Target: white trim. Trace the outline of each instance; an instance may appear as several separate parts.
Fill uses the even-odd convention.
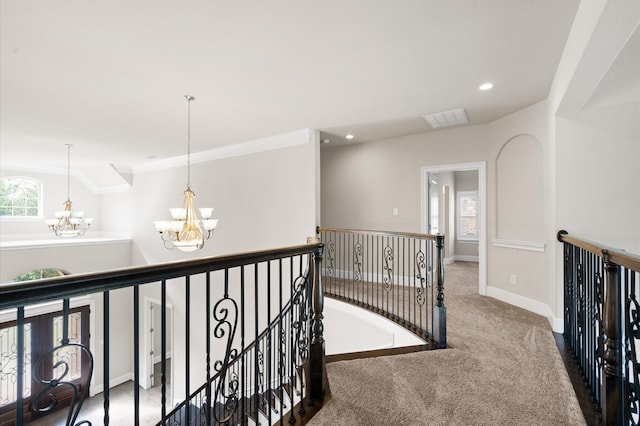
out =
[[[563,330],[562,319],[555,318],[549,305],[527,297],[523,296],[492,286],[487,286],[487,296],[526,310],[542,316],[546,317],[554,332],[562,332]]]
[[[479,262],[479,256],[461,255],[454,255],[453,258],[453,262],[457,261],[474,262]]]
[[[0,251],[3,250],[30,249],[48,247],[58,247],[74,245],[86,245],[109,244],[121,243],[125,242],[132,243],[131,234],[112,234],[114,235],[96,233],[91,237],[65,238],[58,238],[54,239],[48,234],[44,236],[41,234],[35,234],[29,239],[19,239],[7,241],[0,241]]]
[[[109,380],[109,387],[110,389],[121,384],[125,383],[129,381],[133,381],[133,372],[129,372],[120,376],[113,378]],[[92,391],[90,392],[90,396],[94,396],[104,391],[104,384],[100,384],[92,388]]]
[[[153,357],[149,356],[153,349],[149,330],[154,327],[152,315],[146,314],[151,312],[151,305],[155,305],[162,306],[161,301],[151,297],[145,296],[143,300],[143,319],[141,332],[143,337],[142,348],[142,354],[139,373],[140,374],[139,381],[140,385],[146,390],[152,387],[151,376],[153,372],[154,364],[161,360],[161,356]],[[172,357],[172,353],[174,334],[173,323],[173,309],[172,304],[167,303],[164,308],[168,310],[167,321],[167,327],[170,331],[170,338],[167,343],[168,347],[164,358],[168,359]],[[169,381],[173,382],[175,369],[171,368]],[[170,391],[169,400],[173,400],[173,388],[170,386],[169,393]],[[153,365],[148,365],[150,361]]]
[[[479,234],[479,254],[478,258],[479,266],[479,295],[487,295],[487,180],[486,161],[465,163],[431,166],[425,166],[420,169],[421,183],[421,229],[423,233],[427,233],[427,224],[425,214],[429,214],[427,206],[428,200],[428,178],[429,173],[435,173],[451,171],[459,171],[478,170],[478,201],[480,205],[479,218],[480,227]]]
[[[63,175],[67,176],[67,173],[76,178],[94,194],[117,193],[127,192],[131,189],[129,184],[114,185],[102,187],[95,184],[83,171],[76,169],[67,169],[45,166],[32,166],[7,162],[9,163],[0,163],[0,169],[5,169],[11,171],[28,172],[40,174]]]
[[[267,151],[280,149],[312,142],[317,139],[315,137],[315,130],[307,128],[301,130],[274,136],[237,144],[224,146],[209,150],[191,154],[191,165],[195,164],[205,162],[257,153]],[[132,170],[135,174],[168,169],[183,166],[187,163],[187,155],[180,156],[169,158],[132,166]]]
[[[493,239],[492,242],[493,246],[514,249],[531,251],[540,252],[544,252],[546,247],[546,243],[538,242],[523,241],[500,239]]]

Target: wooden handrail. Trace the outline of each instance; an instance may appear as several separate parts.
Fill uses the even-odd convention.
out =
[[[413,233],[397,232],[383,231],[367,230],[349,229],[327,228],[316,227],[316,234],[320,234],[322,232],[347,233],[365,234],[370,235],[383,236],[387,236],[394,237],[392,236],[404,237],[417,238],[431,240],[435,241],[441,234],[431,234]]]
[[[22,282],[0,284],[0,310],[65,298],[75,297],[91,293],[109,291],[137,285],[180,277],[188,274],[192,275],[212,271],[222,270],[249,264],[264,262],[275,257],[285,257],[313,253],[320,244],[314,243],[267,250],[249,252],[219,256],[213,256],[197,259],[124,268],[102,272],[79,274]]]
[[[583,249],[594,254],[608,259],[608,261],[624,267],[628,269],[640,272],[640,256],[635,254],[630,253],[623,250],[614,248],[574,236],[571,236],[566,230],[560,230],[557,234],[558,241],[568,243]]]

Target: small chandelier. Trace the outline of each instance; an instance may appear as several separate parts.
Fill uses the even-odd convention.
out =
[[[73,211],[72,202],[70,199],[70,156],[71,144],[66,144],[67,148],[68,165],[67,170],[67,200],[64,202],[65,210],[55,212],[55,219],[47,219],[45,222],[49,229],[59,237],[73,237],[83,235],[93,222],[93,218],[84,218],[84,211]]]
[[[190,107],[191,101],[196,100],[193,96],[185,95],[188,106],[187,153],[187,187],[184,193],[184,207],[180,208],[169,208],[173,220],[167,221],[154,221],[155,229],[159,232],[165,248],[170,249],[177,248],[182,251],[189,252],[203,248],[205,240],[211,238],[218,222],[218,219],[211,219],[214,208],[202,208],[198,209],[203,219],[198,221],[193,201],[195,194],[190,187],[190,126],[191,128]]]

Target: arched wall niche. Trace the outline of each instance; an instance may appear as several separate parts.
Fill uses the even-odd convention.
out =
[[[527,242],[538,242],[544,240],[544,211],[543,158],[542,145],[539,140],[528,134],[520,134],[506,141],[498,153],[496,161],[496,229],[497,239],[504,240]]]

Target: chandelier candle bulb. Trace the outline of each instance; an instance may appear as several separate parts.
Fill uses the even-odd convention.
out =
[[[154,225],[167,249],[177,248],[182,251],[187,252],[191,252],[203,248],[205,240],[210,239],[218,223],[218,219],[210,219],[214,209],[209,207],[202,208],[198,209],[202,219],[198,219],[194,203],[195,193],[191,190],[190,183],[190,103],[196,99],[192,96],[186,95],[188,110],[187,145],[187,187],[184,193],[184,208],[170,208],[169,211],[173,220],[169,221],[155,221]]]

